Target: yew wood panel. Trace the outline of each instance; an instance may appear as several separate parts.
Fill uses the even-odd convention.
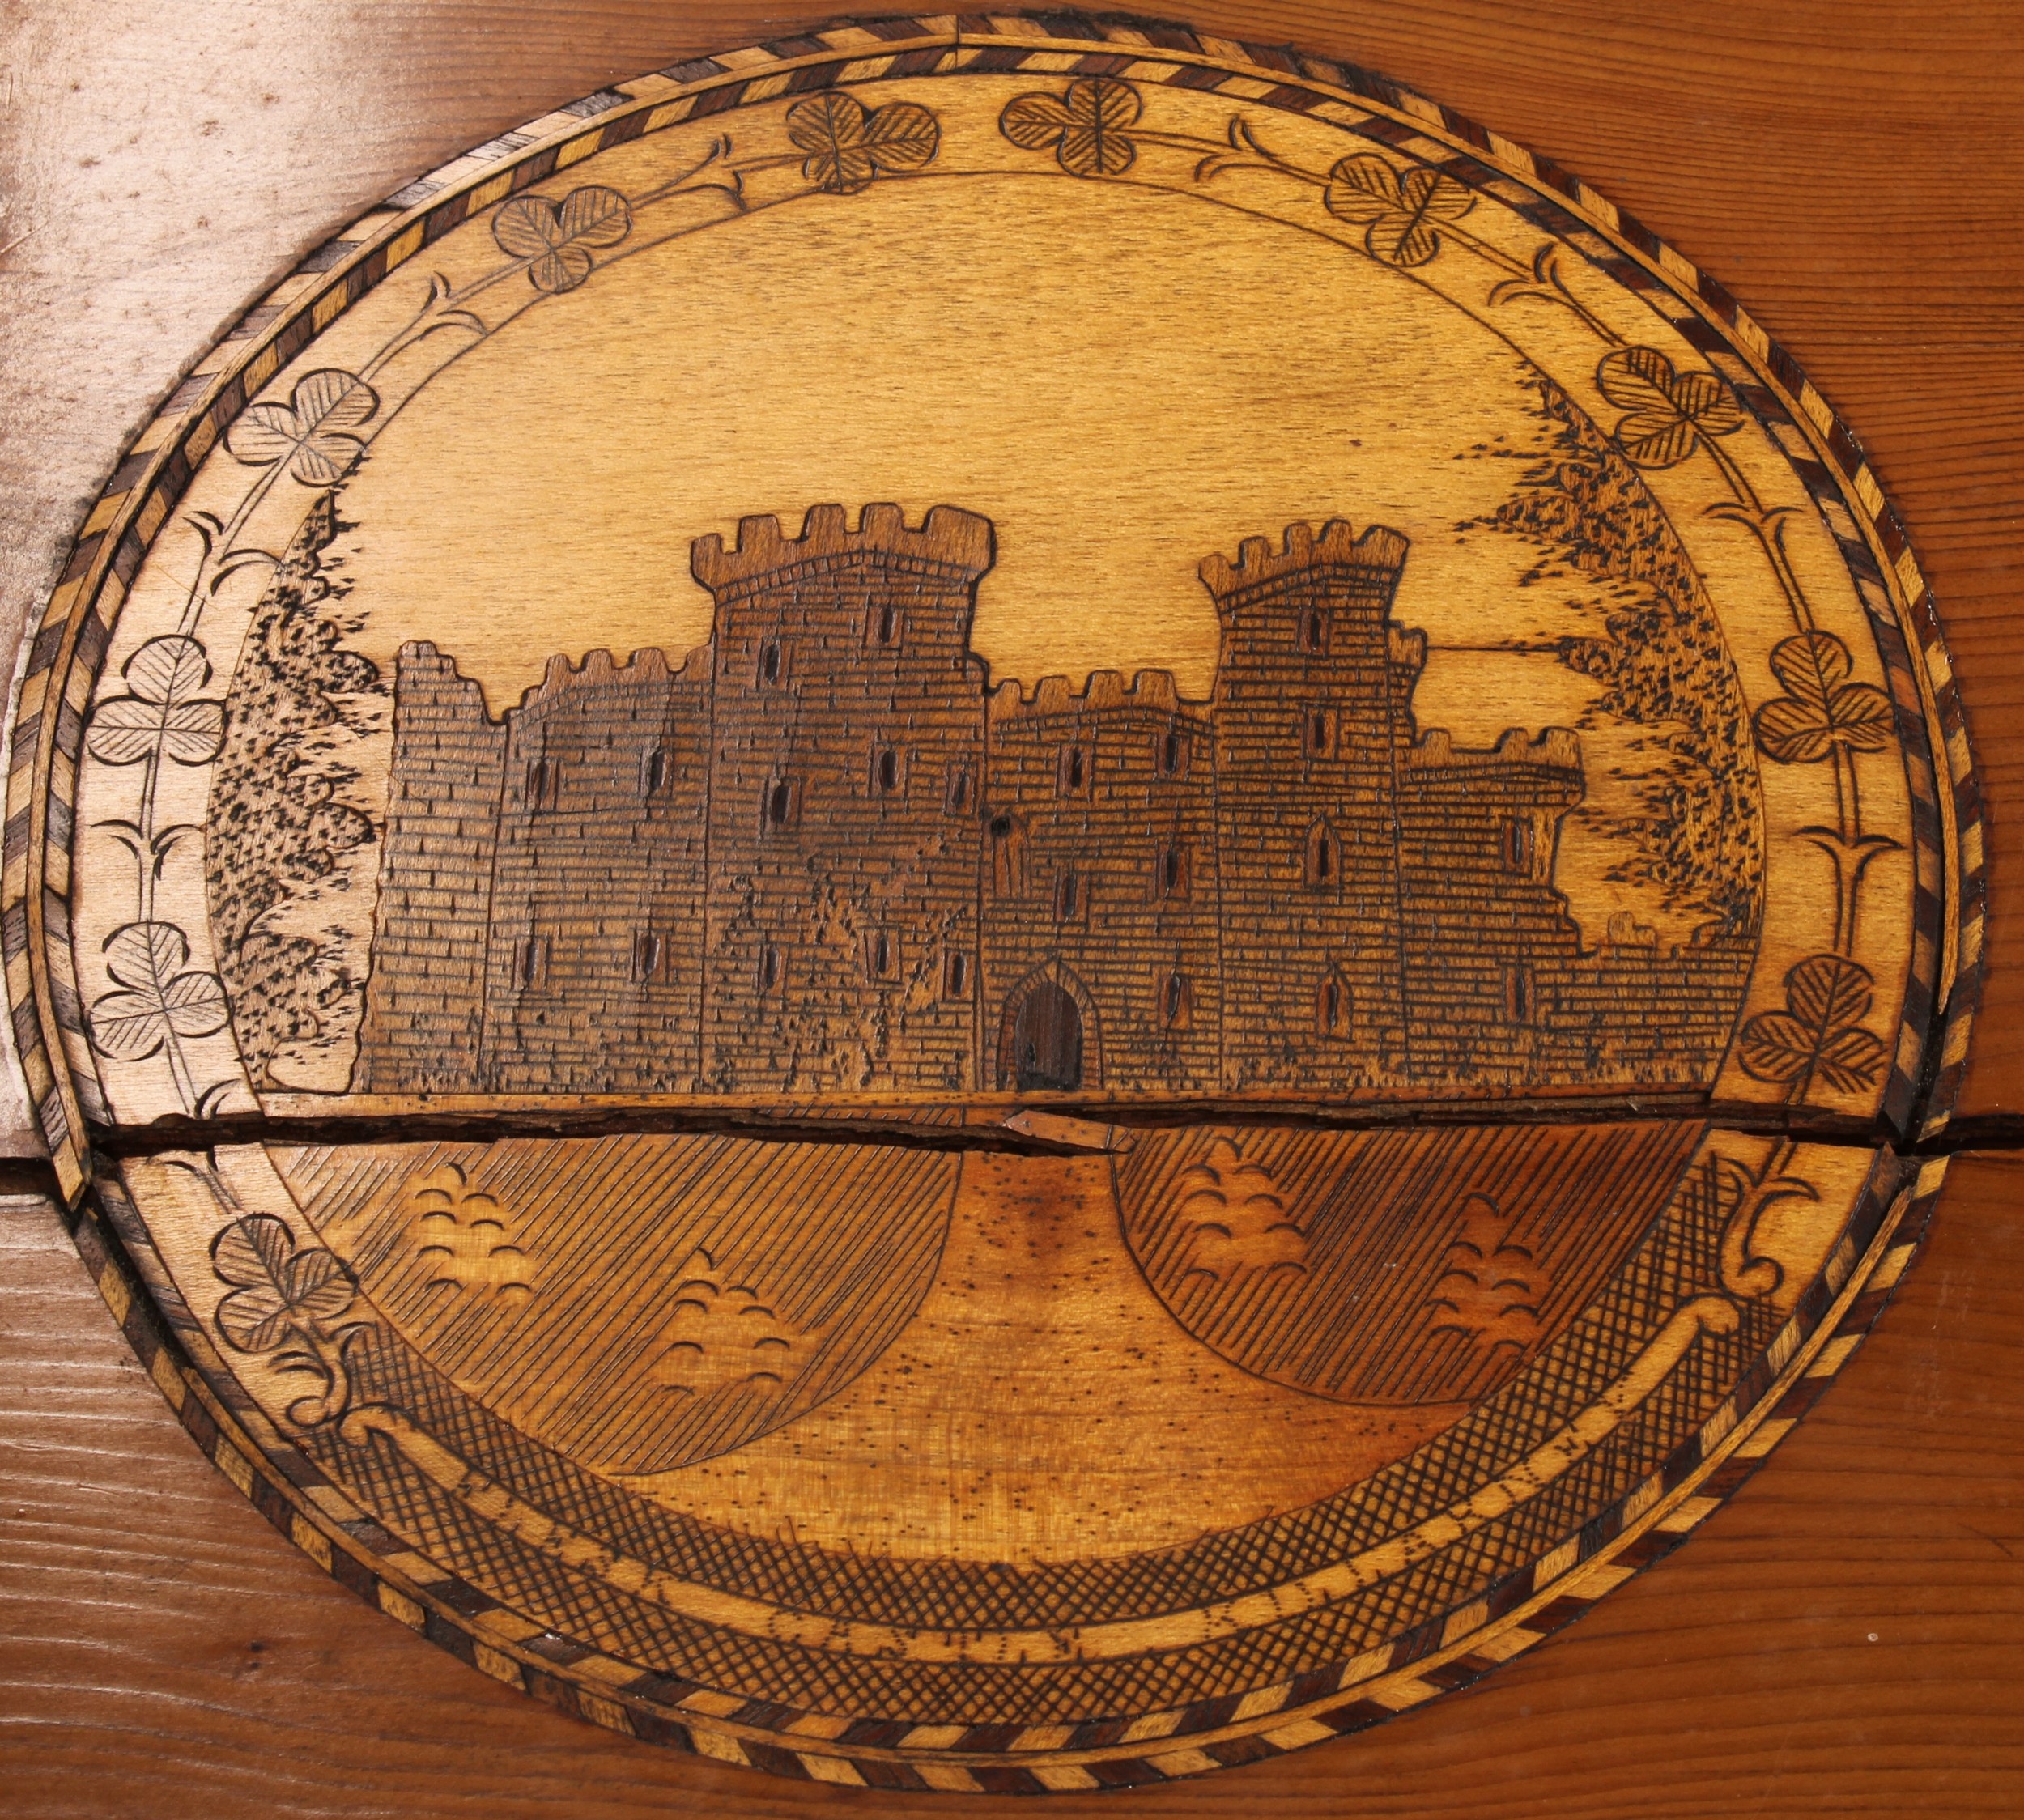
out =
[[[1346,20],[1325,6],[1198,6],[1201,29],[1347,55],[1415,87],[1587,177],[1728,287],[1794,355],[1856,433],[1906,521],[1945,619],[1988,789],[1994,877],[1979,1059],[1956,1116],[2020,1111],[2019,984],[2005,964],[2009,798],[2022,788],[2001,736],[2020,690],[2008,593],[2023,484],[2013,316],[2018,256],[2005,228],[2018,215],[2019,55],[1999,7],[1970,3],[1929,9],[1716,5],[1641,19],[1598,1],[1554,8],[1380,5]],[[824,15],[749,6],[377,7],[362,15],[202,4],[179,10],[172,28],[138,11],[78,17],[54,5],[21,8],[6,63],[4,133],[15,176],[0,228],[0,356],[13,379],[0,406],[0,498],[19,531],[0,559],[0,637],[44,588],[123,440],[177,378],[176,363],[333,228],[418,172],[570,96],[707,49],[788,32]]]
[[[1299,42],[1387,71],[1578,171],[1721,279],[1795,354],[1857,432],[1907,520],[1944,614],[1988,793],[1994,870],[1983,1014],[1960,1112],[1984,1118],[2024,1110],[2023,971],[2009,960],[2024,782],[2013,573],[2021,482],[2017,297],[2021,63],[2002,8],[1715,6],[1648,19],[1606,6],[1304,7],[1194,6],[1201,30]],[[2014,1508],[2024,1444],[2013,1406],[2024,1254],[2013,1214],[2019,1165],[1991,1156],[1958,1163],[1928,1250],[1844,1384],[1687,1550],[1493,1681],[1357,1740],[1192,1784],[1106,1799],[1103,1811],[1422,1814],[2012,1812],[2024,1578]],[[925,1801],[778,1784],[605,1737],[492,1686],[352,1601],[266,1527],[191,1447],[113,1328],[50,1210],[28,1201],[6,1210],[1,1273],[1,1682],[11,1786],[30,1813],[643,1813],[680,1800],[759,1816],[827,1804],[895,1812]],[[45,3],[19,11],[0,92],[13,179],[0,245],[4,610],[18,624],[130,427],[176,379],[173,362],[329,230],[410,176],[556,102],[642,69],[822,18],[748,6],[193,6],[79,16]],[[3,1134],[17,1155],[33,1147],[18,1116]]]
[[[2009,1389],[2024,1368],[2024,1162],[1977,1158],[1958,1162],[1927,1251],[1862,1354],[1816,1411],[1688,1544],[1553,1639],[1474,1687],[1350,1740],[1159,1790],[1046,1797],[1048,1813],[1097,1814],[1611,1820],[1620,1815],[2010,1814],[2024,1762],[2024,1535],[2016,1497],[2024,1417]],[[298,1554],[194,1450],[114,1329],[53,1210],[18,1201],[0,1211],[0,1740],[13,1812],[43,1816],[356,1814],[626,1817],[691,1805],[752,1819],[811,1812],[1013,1811],[1013,1797],[908,1796],[789,1784],[607,1735],[488,1682],[354,1599]]]

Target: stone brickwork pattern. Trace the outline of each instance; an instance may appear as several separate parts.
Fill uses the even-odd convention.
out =
[[[1164,671],[991,686],[968,641],[976,589],[994,558],[989,521],[944,506],[912,528],[895,506],[870,505],[853,529],[841,507],[813,508],[797,538],[765,517],[695,545],[693,569],[716,602],[712,641],[675,667],[660,652],[552,661],[542,682],[499,722],[449,659],[427,644],[402,648],[373,972],[354,1086],[362,1092],[959,1092],[1010,1088],[1197,1095],[1702,1082],[1726,1044],[1752,955],[1736,941],[1667,946],[1622,916],[1588,937],[1553,883],[1559,825],[1584,794],[1577,736],[1512,729],[1491,751],[1462,751],[1412,716],[1426,641],[1391,617],[1408,542],[1390,529],[1299,525],[1201,564],[1220,621],[1219,666],[1209,702],[1186,701]]]

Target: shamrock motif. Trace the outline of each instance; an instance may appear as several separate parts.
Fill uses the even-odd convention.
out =
[[[625,239],[632,223],[626,198],[610,187],[593,185],[569,192],[559,204],[542,196],[521,196],[503,204],[492,223],[495,240],[508,253],[528,260],[527,277],[537,290],[552,295],[573,290],[589,277],[594,264],[589,248],[614,245]]]
[[[1882,751],[1890,741],[1893,716],[1888,697],[1874,685],[1852,681],[1852,662],[1845,644],[1832,635],[1814,630],[1782,640],[1770,654],[1771,667],[1788,692],[1759,708],[1754,721],[1758,744],[1771,759],[1784,763],[1814,763],[1828,757],[1836,746],[1867,751]]]
[[[217,975],[183,969],[189,957],[187,938],[176,925],[157,921],[127,924],[114,932],[105,944],[108,972],[121,990],[104,994],[93,1005],[90,1018],[90,1039],[101,1053],[117,1060],[133,1062],[154,1056],[167,1040],[211,1035],[225,1026],[228,1008]]]
[[[1458,219],[1473,209],[1476,198],[1462,182],[1444,172],[1422,167],[1410,168],[1401,176],[1386,159],[1375,154],[1360,154],[1343,158],[1332,168],[1322,201],[1330,213],[1346,223],[1364,227],[1366,251],[1384,262],[1407,269],[1433,260],[1443,246],[1439,224]]]
[[[1804,1103],[1816,1078],[1838,1092],[1854,1092],[1874,1083],[1885,1061],[1884,1044],[1861,1026],[1874,1000],[1872,976],[1861,965],[1837,955],[1818,955],[1799,963],[1785,975],[1786,1010],[1755,1014],[1743,1027],[1739,1052],[1741,1065],[1754,1079],[1788,1085],[1792,1103]]]
[[[1670,359],[1658,349],[1640,346],[1613,351],[1601,359],[1597,369],[1597,384],[1605,398],[1626,412],[1614,434],[1633,464],[1646,469],[1673,467],[1694,453],[1704,437],[1727,436],[1741,427],[1744,420],[1741,408],[1723,383],[1711,372],[1696,371],[1677,375]]]
[[[380,406],[377,394],[367,382],[345,371],[325,368],[310,372],[295,385],[287,406],[272,402],[253,404],[233,425],[226,439],[229,452],[242,463],[257,467],[284,464],[293,478],[303,484],[317,487],[333,485],[351,470],[364,451],[364,443],[351,432],[372,418]]]
[[[1001,113],[1000,130],[1013,144],[1028,151],[1054,150],[1062,168],[1078,176],[1117,176],[1131,167],[1137,152],[1128,132],[1142,114],[1142,103],[1133,86],[1110,77],[1080,79],[1070,84],[1064,96],[1033,93],[1015,98]]]
[[[878,175],[920,169],[933,159],[939,147],[939,127],[932,113],[915,103],[896,101],[870,111],[852,95],[828,92],[797,104],[787,112],[786,124],[789,140],[805,154],[803,174],[825,192],[850,194],[865,189]]]
[[[354,1339],[373,1324],[370,1319],[342,1321],[358,1299],[358,1286],[353,1274],[331,1252],[320,1246],[299,1247],[284,1221],[265,1214],[239,1218],[219,1234],[210,1246],[214,1272],[232,1289],[220,1300],[214,1320],[226,1343],[243,1352],[266,1355],[277,1371],[308,1372],[321,1380],[320,1394],[296,1401],[287,1411],[291,1420],[308,1427],[338,1421],[349,1406],[353,1390],[347,1356]],[[236,1210],[236,1198],[223,1193],[220,1201]]]
[[[257,1214],[240,1219],[223,1230],[213,1243],[211,1255],[216,1275],[235,1288],[221,1300],[215,1316],[219,1329],[228,1342],[239,1350],[253,1354],[272,1352],[292,1334],[314,1330],[342,1316],[356,1297],[356,1283],[343,1265],[328,1250],[319,1247],[298,1248],[285,1222],[270,1215]]]
[[[223,742],[226,719],[223,704],[198,695],[212,674],[202,645],[188,636],[167,636],[148,640],[122,669],[130,693],[102,701],[94,712],[87,745],[92,756],[111,765],[125,765],[164,755],[185,766],[206,763],[216,756]]]

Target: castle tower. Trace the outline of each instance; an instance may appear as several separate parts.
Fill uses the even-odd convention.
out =
[[[505,729],[489,718],[481,689],[431,643],[403,644],[396,661],[393,751],[372,967],[352,1086],[359,1093],[469,1091],[476,1085],[484,1019],[489,901],[506,739]]]
[[[710,715],[708,653],[673,668],[661,651],[644,649],[620,665],[602,649],[587,653],[580,666],[552,658],[541,682],[509,715],[490,904],[485,1035],[479,1057],[481,1079],[494,1091],[685,1092],[695,1088],[701,982],[704,837]]]
[[[894,504],[871,504],[853,530],[840,505],[811,508],[799,538],[788,538],[772,516],[743,519],[734,550],[712,534],[692,546],[692,572],[716,601],[700,1070],[705,1091],[963,1090],[977,1085],[977,918],[984,712],[982,666],[967,649],[975,589],[993,559],[990,521],[951,507],[935,507],[916,529]]]
[[[1314,1090],[1398,1082],[1406,1071],[1406,1015],[1401,980],[1400,880],[1395,817],[1397,768],[1413,738],[1409,704],[1425,647],[1391,626],[1390,610],[1409,543],[1398,532],[1374,525],[1359,536],[1338,520],[1316,534],[1304,523],[1289,527],[1278,552],[1261,538],[1246,539],[1234,564],[1218,555],[1204,559],[1200,574],[1215,600],[1222,636],[1214,704],[1218,878],[1222,921],[1222,1077],[1233,1091],[1277,1086]]]

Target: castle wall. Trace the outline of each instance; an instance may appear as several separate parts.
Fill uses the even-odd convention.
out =
[[[1507,1086],[1530,1083],[1693,1082],[1726,1042],[1736,1001],[1746,980],[1750,953],[1742,943],[1661,950],[1655,933],[1619,916],[1603,941],[1588,950],[1554,881],[1559,821],[1584,795],[1579,746],[1573,734],[1551,729],[1536,741],[1514,729],[1490,753],[1454,751],[1445,733],[1431,733],[1412,749],[1401,772],[1398,809],[1406,989],[1412,1069],[1416,1077]]]
[[[1393,637],[1388,617],[1407,544],[1397,533],[1375,526],[1357,538],[1338,521],[1316,536],[1307,525],[1291,526],[1278,553],[1259,538],[1246,540],[1236,563],[1211,555],[1201,571],[1216,604],[1222,633],[1214,700],[1214,782],[1222,908],[1222,1083],[1231,1090],[1398,1082],[1406,1078],[1406,1020],[1401,977],[1398,859],[1392,811],[1399,755],[1410,743],[1408,652]],[[1324,1018],[1321,998],[1332,974],[1337,982],[1334,1018]]]
[[[1444,734],[1431,734],[1405,756],[1397,806],[1406,999],[1413,1072],[1420,1076],[1516,1081],[1538,1071],[1558,1009],[1558,988],[1580,952],[1580,932],[1551,882],[1559,821],[1584,796],[1578,746],[1571,734],[1550,733],[1536,742],[1513,732],[1491,753],[1455,753]]]
[[[1388,529],[1293,526],[1278,552],[1257,539],[1201,567],[1222,627],[1213,701],[1184,703],[1166,672],[985,688],[967,641],[976,585],[993,555],[988,521],[946,507],[909,529],[895,507],[868,506],[853,529],[840,507],[814,508],[795,539],[766,517],[695,545],[694,571],[717,602],[712,642],[674,671],[659,653],[562,661],[501,724],[433,646],[406,646],[397,666],[394,748],[377,931],[355,1086],[366,1091],[955,1092],[1054,1084],[1036,1044],[1086,1091],[1344,1093],[1361,1086],[1513,1086],[1699,1081],[1725,1043],[1751,959],[1747,943],[1671,949],[1622,917],[1589,949],[1553,882],[1559,825],[1584,789],[1575,735],[1507,734],[1493,752],[1458,751],[1444,733],[1416,734],[1411,708],[1426,644],[1389,619],[1406,542]]]
[[[786,539],[773,518],[746,518],[733,551],[708,537],[695,546],[694,572],[717,599],[701,1075],[706,1090],[969,1090],[977,1082],[977,907],[983,763],[983,669],[967,648],[974,589],[993,559],[989,522],[967,512],[937,507],[918,531],[908,529],[897,507],[870,505],[852,531],[840,507],[811,509],[800,539]]]
[[[488,1009],[478,1072],[489,1091],[691,1091],[695,1087],[703,976],[704,845],[708,782],[710,675],[707,654],[674,674],[659,651],[643,651],[623,667],[597,650],[576,670],[559,658],[508,721],[485,991]]]
[[[1691,1086],[1699,1083],[1728,1041],[1754,956],[1750,943],[1733,941],[1660,950],[1646,939],[1627,943],[1607,942],[1570,964],[1541,972],[1553,1008],[1541,1058],[1543,1077],[1550,1079],[1631,1081]]]
[[[1142,673],[1129,689],[1116,673],[1101,672],[1074,694],[1061,677],[1041,681],[1028,701],[1012,682],[994,693],[989,711],[982,962],[987,1086],[1017,1086],[1014,1026],[1022,991],[1032,981],[1054,977],[1088,1004],[1083,1028],[1084,1085],[1120,1091],[1214,1091],[1220,1081],[1221,984],[1218,967],[1213,727],[1198,708],[1183,706],[1167,673]]]
[[[388,818],[382,847],[378,912],[354,1087],[363,1093],[470,1091],[479,1080],[478,1055],[487,1001],[485,967],[505,740],[504,729],[488,719],[479,686],[459,676],[453,662],[428,643],[410,643],[398,653]]]

